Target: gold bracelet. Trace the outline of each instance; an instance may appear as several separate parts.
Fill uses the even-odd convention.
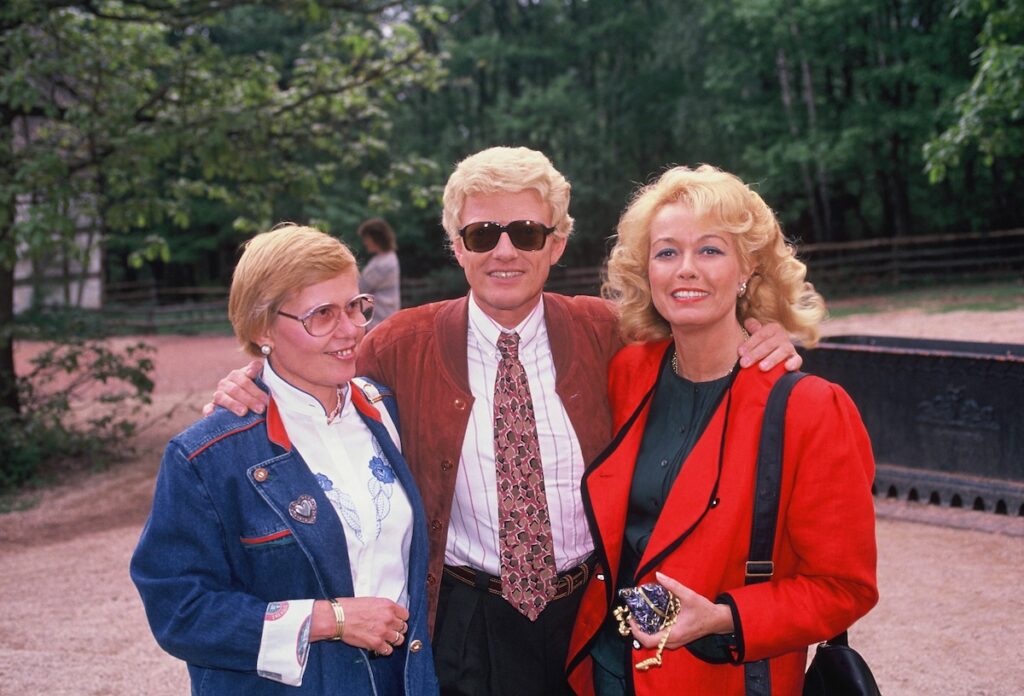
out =
[[[345,615],[342,605],[334,599],[332,598],[328,600],[330,603],[334,612],[336,623],[335,634],[330,640],[338,641],[342,640],[345,624]]]

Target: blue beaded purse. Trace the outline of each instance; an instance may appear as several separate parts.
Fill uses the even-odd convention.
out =
[[[680,609],[680,602],[667,588],[657,583],[647,583],[640,586],[620,589],[617,593],[624,604],[615,608],[614,615],[619,624],[618,629],[622,636],[630,636],[629,618],[632,618],[639,629],[648,634],[654,634],[664,630],[665,632],[660,642],[655,656],[644,660],[636,665],[637,670],[644,671],[653,666],[660,666],[662,662],[662,653],[667,642],[669,633],[668,629],[675,623]]]

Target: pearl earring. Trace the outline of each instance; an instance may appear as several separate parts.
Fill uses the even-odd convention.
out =
[[[743,296],[746,291],[749,283],[745,280],[740,284],[737,296]]]
[[[260,352],[265,356],[269,356],[272,351],[272,347],[267,344],[263,344],[260,348]]]

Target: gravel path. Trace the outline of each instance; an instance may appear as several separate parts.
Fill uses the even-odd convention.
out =
[[[157,696],[188,693],[188,680],[183,664],[163,653],[151,638],[140,603],[127,574],[128,560],[148,511],[159,455],[168,437],[196,418],[217,379],[244,362],[232,339],[223,337],[147,337],[156,347],[157,386],[152,414],[164,414],[139,438],[140,454],[135,460],[41,493],[33,509],[0,516],[0,694],[97,695],[143,694]],[[1000,695],[1022,692],[1024,664],[1020,659],[1024,599],[1017,587],[1024,549],[1024,519],[886,500],[878,500],[880,605],[851,630],[852,640],[873,667],[885,696],[914,696],[948,694]],[[911,310],[845,317],[827,322],[825,334],[876,334],[1024,343],[1024,309],[999,312],[950,312],[937,315]],[[36,349],[32,345],[18,345],[18,357],[22,362]]]

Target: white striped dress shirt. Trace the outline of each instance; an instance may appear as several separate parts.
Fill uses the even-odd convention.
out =
[[[500,577],[500,565],[493,421],[494,388],[500,356],[496,343],[503,329],[479,308],[471,294],[467,337],[469,382],[474,402],[462,449],[448,533],[445,560],[446,564],[468,566]],[[526,372],[535,413],[552,533],[556,567],[561,573],[581,563],[594,549],[583,508],[580,485],[585,466],[579,442],[569,417],[556,391],[556,374],[544,317],[543,300],[514,330],[520,336],[519,357]]]

